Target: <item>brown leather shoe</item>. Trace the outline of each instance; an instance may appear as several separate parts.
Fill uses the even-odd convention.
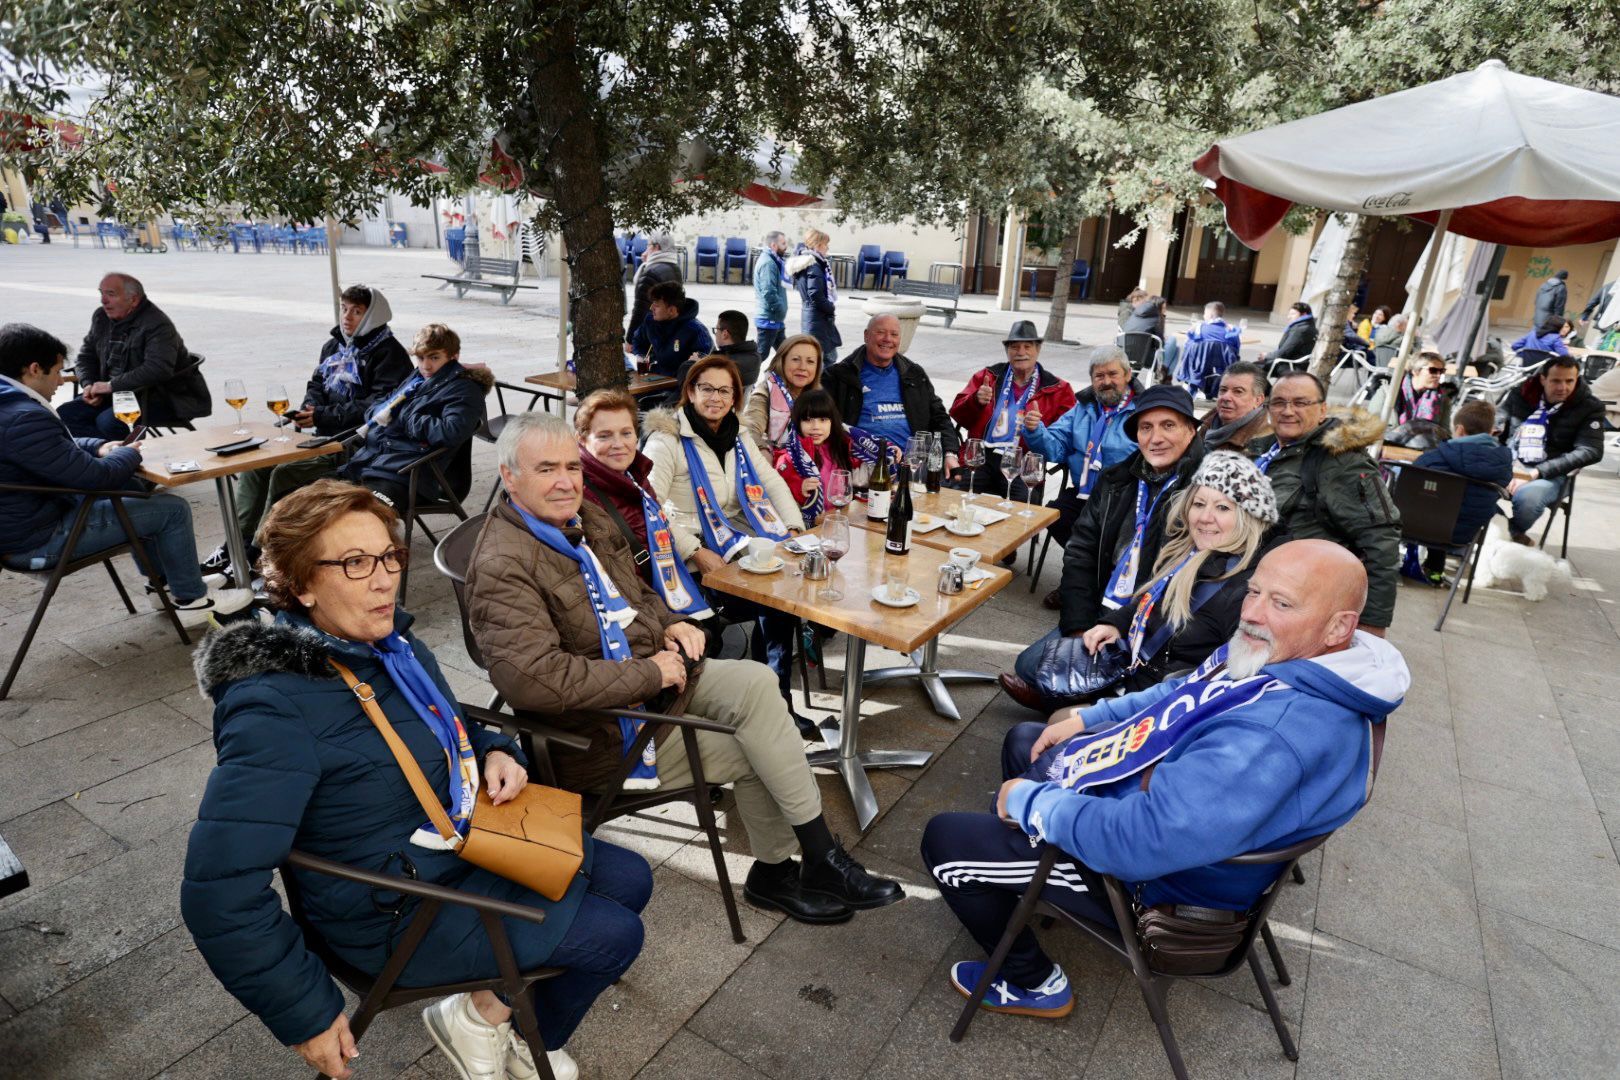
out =
[[[1054,589],[1047,594],[1042,600],[1042,605],[1044,609],[1057,611],[1062,609],[1060,589]]]
[[[1014,674],[1004,673],[998,676],[999,684],[1006,694],[1019,704],[1038,712],[1049,712],[1049,704],[1036,689]]]
[[[1510,538],[1513,543],[1528,547],[1536,547],[1535,543],[1528,534],[1518,533],[1511,533]]]

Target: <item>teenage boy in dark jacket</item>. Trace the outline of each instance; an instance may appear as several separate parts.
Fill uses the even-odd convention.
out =
[[[687,359],[706,355],[714,351],[714,341],[699,319],[699,306],[697,301],[686,296],[680,282],[665,282],[654,286],[651,291],[648,314],[634,334],[631,343],[633,354],[649,358],[653,373],[674,377]]]
[[[140,444],[123,445],[109,440],[74,437],[48,403],[62,381],[67,346],[46,331],[17,322],[0,328],[0,482],[87,490],[119,490],[128,487],[141,462]],[[124,508],[145,549],[168,584],[183,623],[194,627],[206,622],[211,614],[238,611],[252,602],[252,592],[242,589],[215,590],[211,595],[199,571],[189,503],[177,495],[164,493],[124,500]],[[0,492],[0,556],[9,567],[22,570],[52,569],[66,546],[67,534],[79,509],[79,499],[22,492]],[[77,558],[129,540],[110,499],[96,499],[73,553]]]
[[[1529,531],[1544,510],[1560,499],[1573,472],[1602,459],[1604,403],[1594,396],[1581,374],[1581,362],[1572,356],[1554,356],[1536,379],[1529,380],[1507,399],[1502,414],[1501,440],[1513,449],[1515,460],[1537,473],[1534,480],[1513,479],[1508,488],[1514,502],[1509,532],[1515,542],[1531,547]]]
[[[1453,437],[1422,454],[1414,464],[1420,467],[1453,473],[1477,482],[1467,486],[1452,537],[1452,546],[1464,548],[1480,528],[1499,512],[1500,490],[1512,482],[1512,452],[1494,437],[1495,409],[1488,402],[1476,400],[1460,405],[1453,417]],[[1431,584],[1442,585],[1446,552],[1445,548],[1429,548],[1422,566]]]

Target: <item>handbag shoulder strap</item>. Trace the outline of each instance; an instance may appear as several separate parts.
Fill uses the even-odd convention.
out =
[[[637,566],[642,567],[650,560],[650,553],[647,547],[636,534],[612,499],[589,479],[582,477],[583,484],[588,490],[597,495],[596,504],[608,512],[628,542]]]
[[[354,694],[368,718],[378,730],[389,747],[418,800],[441,837],[448,842],[458,843],[460,838],[427,778],[376,702],[374,694],[369,684],[360,682],[349,668],[328,656],[328,662],[344,680]]]

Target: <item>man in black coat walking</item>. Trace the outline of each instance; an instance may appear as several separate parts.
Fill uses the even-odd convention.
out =
[[[1536,294],[1534,318],[1531,327],[1538,329],[1545,325],[1549,319],[1564,317],[1567,301],[1567,283],[1568,271],[1560,268],[1554,275],[1541,285]]]

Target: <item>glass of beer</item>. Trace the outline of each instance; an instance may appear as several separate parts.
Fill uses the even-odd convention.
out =
[[[249,434],[242,416],[242,410],[248,402],[248,395],[242,380],[238,379],[226,379],[224,386],[224,396],[227,404],[236,411],[238,428],[231,433],[239,436]]]
[[[280,384],[270,384],[267,390],[267,406],[278,418],[284,415],[290,407],[290,401],[284,385]],[[273,441],[280,442],[291,442],[289,435],[283,434],[276,437]]]
[[[117,419],[132,430],[141,415],[141,408],[135,392],[130,391],[113,392],[112,399],[112,409]]]

